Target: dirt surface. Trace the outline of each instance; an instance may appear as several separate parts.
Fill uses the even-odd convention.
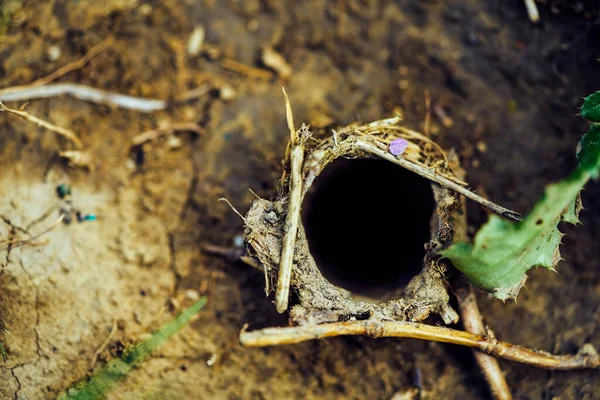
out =
[[[60,225],[30,245],[0,252],[0,325],[11,333],[0,333],[9,360],[0,366],[0,398],[52,399],[92,371],[94,354],[117,325],[106,349],[99,353],[97,367],[172,317],[177,307],[205,293],[210,301],[197,320],[173,338],[112,392],[111,399],[198,398],[237,399],[316,398],[387,399],[420,386],[421,398],[476,399],[490,398],[469,349],[409,340],[340,338],[279,348],[247,349],[238,344],[238,333],[246,322],[253,328],[287,324],[264,294],[264,276],[246,265],[205,254],[200,248],[206,244],[232,246],[243,222],[218,198],[226,197],[244,214],[253,198],[249,188],[266,199],[273,195],[288,134],[279,86],[284,83],[292,101],[296,121],[323,128],[386,118],[401,108],[407,126],[422,130],[425,113],[425,91],[429,91],[434,110],[442,108],[453,123],[444,125],[434,112],[430,133],[444,147],[457,149],[472,186],[500,204],[525,213],[540,195],[545,184],[567,175],[574,165],[574,149],[587,124],[576,115],[582,97],[599,88],[597,5],[584,13],[555,0],[555,8],[540,6],[542,25],[530,25],[522,1],[379,1],[375,0],[284,2],[274,0],[150,2],[134,0],[33,2],[6,0],[0,21],[5,21],[0,38],[0,87],[27,84],[76,59],[111,34],[117,42],[85,66],[59,79],[136,96],[170,99],[204,84],[214,88],[198,99],[149,114],[96,105],[65,97],[32,101],[26,111],[76,132],[94,160],[92,171],[70,168],[56,157],[57,152],[72,147],[64,138],[5,113],[0,114],[0,239],[21,234],[24,228],[36,233],[51,225],[59,213],[29,226],[58,201],[54,188],[61,183],[72,184],[74,205],[86,213],[97,213],[98,221]],[[600,278],[598,258],[600,185],[592,184],[583,194],[582,227],[567,227],[559,274],[533,270],[518,303],[505,303],[478,296],[487,322],[502,340],[559,353],[573,353],[585,343],[600,344]],[[501,361],[515,399],[600,399],[600,371],[551,372]],[[269,72],[260,56],[264,46],[274,47],[294,70],[287,80],[232,71],[229,59]],[[203,135],[164,136],[130,152],[130,139],[148,129],[179,122],[195,122],[203,128]],[[206,29],[205,51],[195,57],[185,53],[189,37],[198,24]],[[474,228],[485,221],[485,211],[469,203],[469,221]]]

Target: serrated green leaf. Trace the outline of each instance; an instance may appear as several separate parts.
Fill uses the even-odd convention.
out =
[[[584,102],[580,112],[581,116],[589,121],[598,123],[600,120],[600,92],[595,92],[597,93],[592,94],[584,99]]]
[[[577,155],[578,167],[570,176],[559,182],[547,186],[544,194],[524,220],[516,223],[505,220],[495,215],[490,216],[489,220],[475,236],[473,243],[456,243],[439,253],[443,256],[451,260],[455,267],[464,273],[472,284],[493,293],[499,299],[515,298],[526,279],[526,271],[535,266],[541,266],[553,271],[560,258],[559,247],[562,235],[558,229],[558,223],[562,221],[573,223],[579,222],[578,215],[581,208],[579,193],[589,179],[597,177],[600,169],[600,125],[592,124],[589,132],[584,135],[579,143]],[[583,109],[593,113],[594,108],[585,103]],[[586,100],[598,101],[599,97],[590,96]]]
[[[593,167],[596,165],[598,156],[598,151],[600,151],[600,125],[593,124],[590,128],[589,132],[583,136],[578,145],[577,159],[579,167],[591,171],[593,178],[598,178],[598,169]]]

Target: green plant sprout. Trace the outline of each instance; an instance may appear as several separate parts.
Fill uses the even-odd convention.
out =
[[[207,301],[205,296],[184,311],[177,317],[152,334],[152,337],[136,345],[124,354],[122,357],[113,359],[85,382],[81,382],[71,387],[66,393],[59,397],[60,400],[68,400],[72,399],[83,400],[92,400],[102,398],[122,379],[137,365],[182,328],[189,323],[192,317],[200,311],[205,305]]]
[[[581,208],[579,193],[591,178],[598,179],[600,164],[600,91],[585,98],[580,114],[590,123],[590,129],[580,140],[577,150],[578,166],[568,177],[561,181],[547,186],[542,197],[527,216],[521,222],[512,222],[492,214],[488,221],[477,233],[472,243],[461,242],[452,244],[449,248],[439,251],[442,256],[449,259],[455,267],[465,274],[471,284],[492,293],[498,300],[515,299],[527,279],[526,272],[532,267],[541,266],[553,272],[560,259],[559,247],[563,234],[558,231],[558,223],[563,221],[575,224],[579,223],[578,215]]]
[[[0,353],[5,364],[7,362],[7,358],[5,350],[3,346],[2,342],[0,342]]]

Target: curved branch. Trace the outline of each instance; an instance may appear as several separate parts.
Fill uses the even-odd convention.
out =
[[[563,370],[589,368],[596,368],[600,366],[600,358],[595,351],[589,351],[584,345],[584,350],[574,355],[554,355],[499,341],[491,335],[486,336],[478,335],[463,331],[423,324],[399,321],[383,321],[363,320],[280,328],[270,328],[249,332],[243,329],[240,335],[240,341],[244,346],[255,347],[300,343],[304,341],[338,336],[353,335],[361,335],[373,337],[399,337],[428,340],[439,342],[456,344],[477,349],[494,356],[547,369]]]

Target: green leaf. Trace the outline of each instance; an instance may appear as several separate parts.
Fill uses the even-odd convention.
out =
[[[159,329],[148,339],[134,346],[131,350],[127,352],[120,358],[113,359],[87,381],[75,385],[59,398],[61,400],[73,399],[82,400],[92,400],[104,398],[109,391],[137,365],[189,322],[191,318],[203,308],[207,300],[203,296],[199,301],[183,311],[179,316]]]
[[[472,284],[490,292],[500,299],[516,298],[527,277],[526,272],[534,266],[541,266],[553,271],[560,258],[559,247],[562,235],[557,228],[560,221],[579,223],[578,215],[581,208],[579,193],[589,179],[598,177],[600,165],[600,125],[592,124],[589,132],[584,135],[579,143],[577,155],[578,167],[564,180],[547,186],[544,194],[524,220],[516,223],[505,220],[496,215],[490,216],[489,221],[479,230],[472,243],[456,243],[439,253],[443,256],[451,260],[455,267],[464,273]],[[583,108],[588,116],[596,112],[600,113],[597,102],[600,97],[592,95],[587,98]],[[588,100],[595,102],[595,106],[589,104]]]
[[[596,122],[596,123],[600,122],[600,91],[590,95],[584,99],[584,103],[581,109],[580,113],[582,117],[592,122]]]
[[[5,350],[3,346],[2,342],[0,342],[0,353],[5,364],[7,362],[7,358]]]

